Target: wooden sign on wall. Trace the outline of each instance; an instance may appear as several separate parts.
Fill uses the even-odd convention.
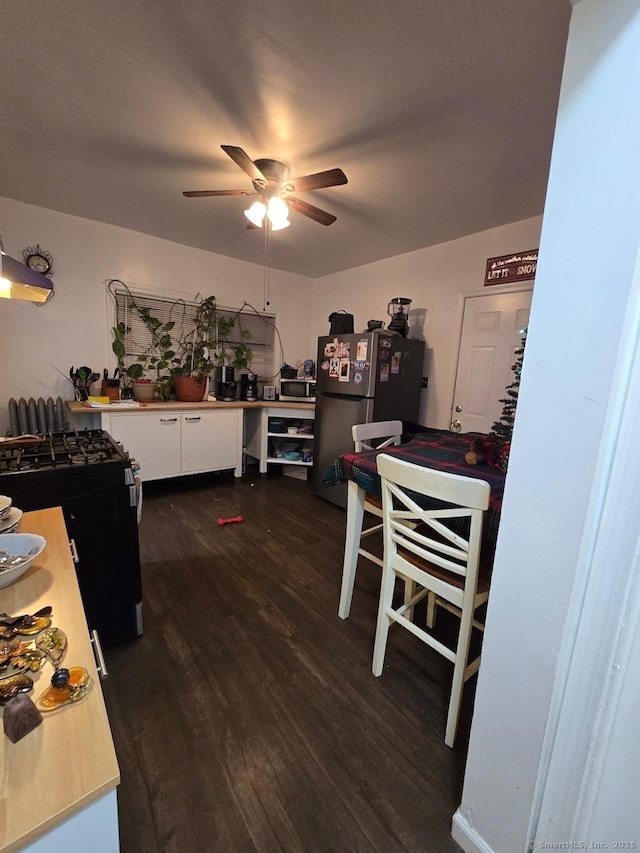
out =
[[[489,259],[487,261],[484,286],[504,284],[533,279],[535,278],[538,256],[538,249]]]

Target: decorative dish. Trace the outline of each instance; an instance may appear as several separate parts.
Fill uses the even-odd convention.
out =
[[[53,673],[51,686],[46,689],[36,702],[36,707],[42,712],[50,712],[79,701],[86,697],[92,688],[94,682],[84,667],[72,667],[68,669],[60,668]]]
[[[33,688],[33,681],[27,674],[18,674],[0,679],[0,705],[5,705],[11,699],[21,693],[30,692]]]

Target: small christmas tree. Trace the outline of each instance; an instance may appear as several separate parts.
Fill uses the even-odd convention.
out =
[[[507,397],[500,400],[503,405],[502,414],[499,420],[494,423],[490,434],[497,444],[505,445],[506,455],[504,463],[505,469],[508,456],[508,451],[512,438],[514,424],[525,348],[527,332],[526,327],[522,331],[521,346],[514,352],[517,358],[515,364],[511,366],[514,376],[514,381],[506,387]]]

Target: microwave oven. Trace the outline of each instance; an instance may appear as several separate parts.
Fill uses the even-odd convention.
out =
[[[315,380],[305,379],[280,379],[280,393],[279,398],[281,401],[302,402],[315,402],[316,384]]]

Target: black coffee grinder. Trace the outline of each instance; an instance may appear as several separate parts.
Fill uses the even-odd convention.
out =
[[[258,398],[258,386],[256,374],[250,373],[241,374],[240,381],[241,385],[240,390],[240,399],[249,402],[255,402]]]
[[[396,333],[401,336],[406,338],[408,334],[408,318],[409,310],[412,300],[408,298],[396,297],[389,302],[387,312],[392,318],[388,325],[388,330]]]

